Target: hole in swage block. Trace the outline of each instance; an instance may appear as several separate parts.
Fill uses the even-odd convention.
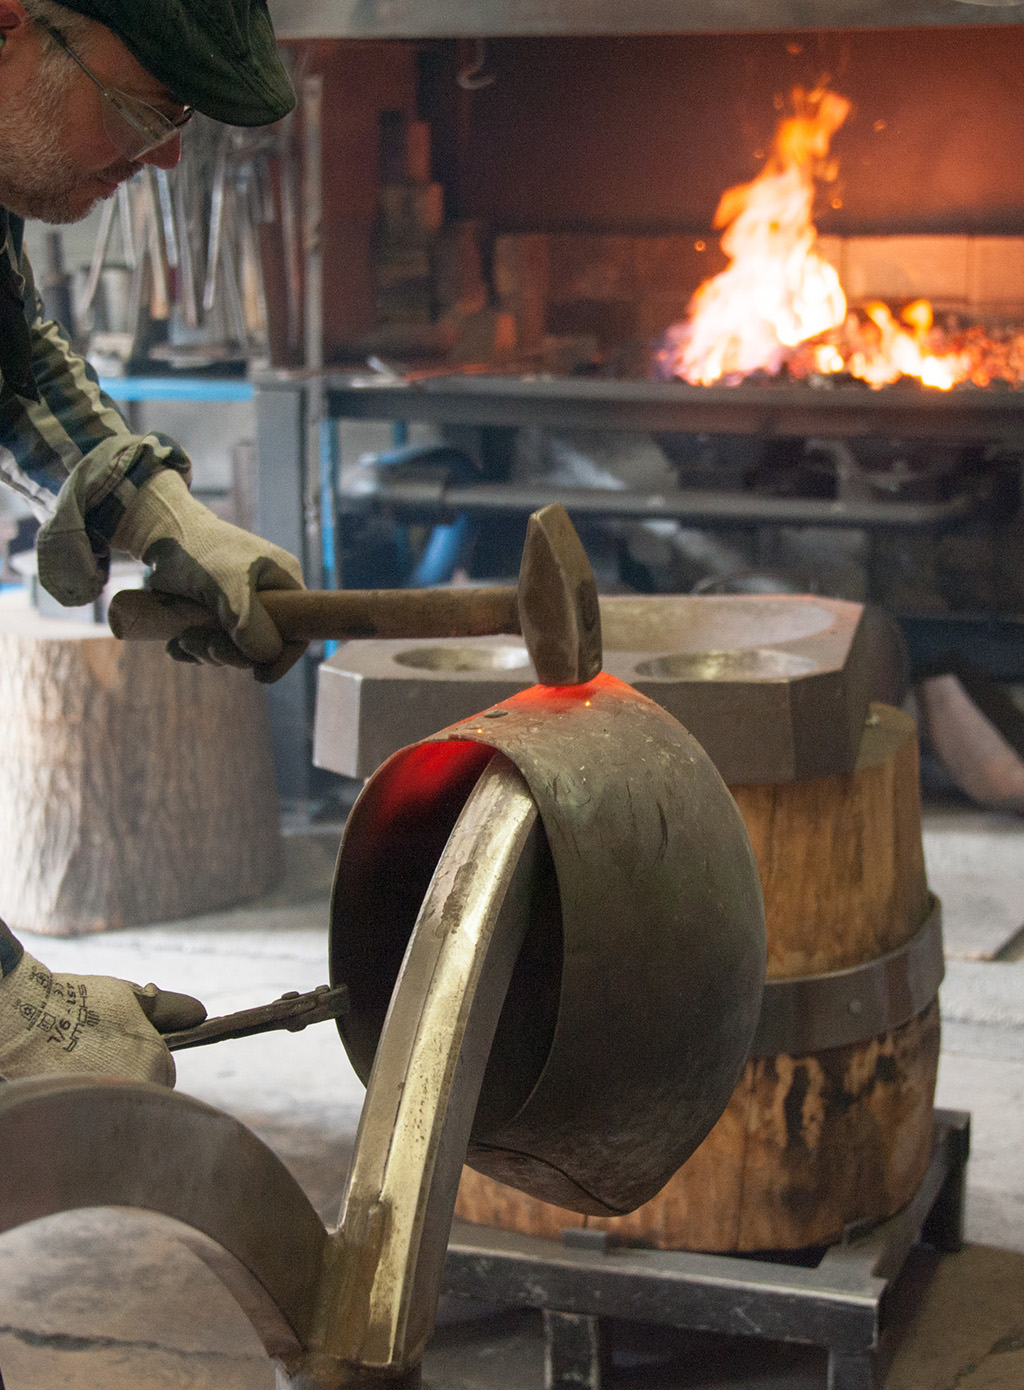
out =
[[[700,653],[683,653],[661,657],[640,663],[636,669],[642,675],[681,680],[716,680],[785,679],[808,674],[817,668],[815,662],[798,654],[769,649],[754,649],[738,651],[711,651]]]
[[[601,608],[603,642],[607,651],[654,652],[669,661],[684,653],[690,659],[702,660],[709,652],[737,656],[741,650],[763,651],[769,645],[803,640],[828,631],[836,622],[835,611],[814,603],[767,597],[702,596],[699,603],[686,597],[662,595],[639,598],[625,596],[602,599]]]
[[[471,648],[451,646],[413,648],[397,654],[392,658],[400,665],[432,671],[466,672],[515,670],[528,667],[530,663],[529,655],[524,647],[506,646]]]

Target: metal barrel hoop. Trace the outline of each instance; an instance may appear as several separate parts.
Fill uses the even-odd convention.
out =
[[[929,912],[921,927],[906,943],[890,952],[859,965],[816,975],[771,979],[766,982],[760,1019],[751,1049],[751,1056],[787,1055],[797,1057],[871,1040],[907,1023],[935,1002],[944,973],[941,903],[931,894]]]

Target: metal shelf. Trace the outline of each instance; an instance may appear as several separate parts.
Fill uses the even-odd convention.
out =
[[[678,382],[552,377],[541,375],[440,375],[409,379],[328,370],[322,378],[330,415],[339,418],[438,422],[458,425],[615,429],[791,437],[859,438],[869,436],[1024,445],[1024,391],[966,387],[943,392],[922,387],[896,385],[877,391],[859,385],[815,387],[804,383],[701,387]],[[253,376],[258,390],[296,390],[314,379],[309,373],[263,372]]]
[[[269,7],[279,38],[286,40],[317,38],[416,38],[656,34],[831,29],[886,29],[927,26],[1014,24],[1024,21],[1024,2],[985,3],[981,0],[847,0],[630,0],[513,0],[413,0],[270,0]]]
[[[103,377],[99,379],[100,388],[114,400],[123,402],[164,401],[181,401],[203,403],[251,402],[254,398],[254,387],[248,380],[189,377]]]

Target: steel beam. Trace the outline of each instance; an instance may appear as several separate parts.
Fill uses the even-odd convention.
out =
[[[617,0],[445,0],[270,0],[270,9],[279,37],[286,39],[331,38],[400,38],[655,34],[693,32],[738,32],[798,29],[897,28],[940,25],[1013,24],[1024,19],[1024,6],[1003,0],[903,0],[896,6],[889,0],[632,0],[627,6]]]

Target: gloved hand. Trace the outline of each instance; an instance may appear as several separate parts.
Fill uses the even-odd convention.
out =
[[[284,643],[258,597],[260,589],[304,587],[299,561],[283,549],[222,520],[192,496],[181,475],[172,469],[162,469],[142,485],[114,534],[113,545],[144,561],[153,569],[149,587],[170,594],[187,597],[207,607],[217,618],[220,628],[191,628],[168,644],[168,652],[174,659],[254,668],[256,678],[264,683],[279,679],[301,656],[308,643]]]
[[[0,1079],[5,1080],[52,1073],[92,1074],[173,1085],[176,1073],[173,1059],[159,1034],[193,1026],[205,1019],[206,1008],[193,997],[159,990],[152,983],[144,988],[107,976],[55,975],[26,951],[13,971],[0,979]]]

